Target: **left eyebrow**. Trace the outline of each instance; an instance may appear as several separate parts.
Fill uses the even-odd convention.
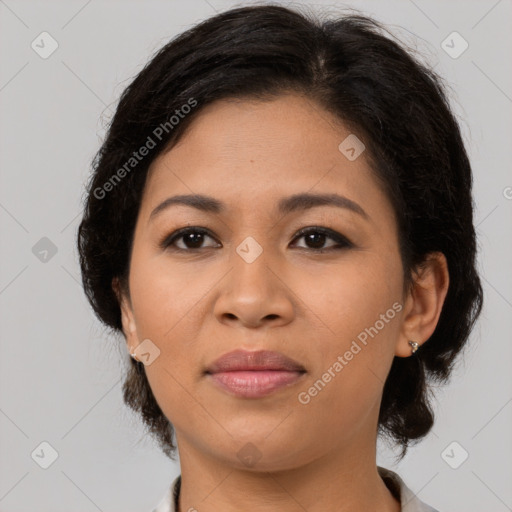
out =
[[[369,216],[359,204],[345,196],[333,193],[329,194],[322,194],[302,193],[281,199],[278,204],[278,211],[282,214],[287,214],[299,210],[304,210],[321,206],[333,206],[349,210],[360,215],[366,220],[370,220]]]
[[[280,199],[278,203],[277,209],[280,214],[288,214],[295,211],[299,211],[322,206],[333,206],[349,210],[358,214],[366,220],[370,220],[369,216],[359,204],[344,196],[336,194],[322,194],[302,193]],[[210,196],[195,194],[191,195],[180,195],[167,198],[152,211],[149,218],[151,220],[163,211],[174,205],[183,205],[191,207],[207,213],[220,214],[226,210],[226,205],[220,201]]]

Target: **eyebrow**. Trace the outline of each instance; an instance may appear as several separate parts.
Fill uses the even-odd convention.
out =
[[[280,214],[285,215],[297,211],[301,211],[320,206],[333,206],[349,210],[358,214],[366,220],[370,220],[369,216],[359,204],[348,198],[339,194],[301,193],[281,199],[278,203],[277,209]],[[148,220],[151,220],[170,207],[174,205],[183,205],[191,207],[207,213],[220,214],[226,211],[225,204],[218,200],[210,196],[195,194],[191,195],[179,195],[167,198],[153,209]]]

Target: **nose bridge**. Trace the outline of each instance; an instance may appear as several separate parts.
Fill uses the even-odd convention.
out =
[[[275,249],[274,245],[278,240],[275,238],[276,230],[272,228],[275,222],[266,211],[257,210],[252,208],[242,208],[236,212],[237,218],[237,227],[233,233],[233,244],[232,263],[238,270],[246,270],[249,278],[254,273],[259,273],[269,271],[264,264],[270,264],[271,255]]]
[[[277,267],[272,269],[276,262],[272,255],[275,251],[265,246],[261,235],[255,234],[246,236],[241,242],[235,245],[230,260],[231,269],[224,284],[222,292],[218,298],[215,309],[218,319],[235,318],[248,325],[257,326],[266,319],[279,319],[288,322],[293,311],[293,306],[288,288],[282,282],[278,277]]]
[[[269,260],[271,250],[258,235],[253,236],[249,235],[242,240],[235,248],[231,257],[233,268],[231,279],[232,279],[232,285],[236,290],[240,298],[246,296],[245,301],[254,302],[261,300],[269,301],[274,293],[276,288],[275,275],[269,268],[270,261]],[[257,239],[261,240],[261,244]]]

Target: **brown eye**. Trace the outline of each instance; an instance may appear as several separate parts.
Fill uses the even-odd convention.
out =
[[[176,250],[191,251],[203,248],[202,245],[204,242],[205,238],[212,238],[208,231],[200,228],[188,227],[179,230],[173,233],[168,237],[167,237],[159,244],[161,248],[165,249],[174,247]],[[177,241],[181,242],[181,246],[176,245]]]
[[[331,250],[336,250],[354,246],[348,239],[336,232],[326,228],[318,227],[311,227],[309,228],[305,228],[301,230],[295,240],[302,238],[305,240],[306,247],[302,246],[301,248],[304,248],[319,252],[323,252]],[[335,244],[324,248],[324,245],[329,238],[336,243]]]
[[[353,247],[353,245],[347,238],[332,230],[320,227],[311,227],[300,230],[294,240],[303,238],[305,242],[305,246],[295,246],[304,249],[309,249],[314,252],[322,253],[332,250],[338,250]],[[205,248],[212,247],[219,247],[219,245],[214,245],[204,246],[205,240],[209,238],[215,240],[208,230],[196,227],[188,227],[176,231],[162,240],[159,245],[163,249],[169,249],[179,251],[191,252]],[[332,245],[324,246],[330,239]]]

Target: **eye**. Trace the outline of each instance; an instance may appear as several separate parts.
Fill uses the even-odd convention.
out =
[[[169,236],[164,238],[159,245],[162,249],[171,248],[173,245],[175,250],[190,251],[203,248],[200,246],[204,241],[205,236],[214,239],[207,230],[195,227],[187,227],[176,231]],[[184,242],[180,248],[174,243],[178,240]]]
[[[338,250],[353,247],[353,244],[344,236],[330,229],[316,226],[301,229],[293,240],[304,238],[306,242],[307,246],[297,247],[313,250],[311,251],[321,253],[333,250]],[[198,227],[187,227],[178,230],[163,239],[158,245],[163,249],[171,249],[179,251],[185,251],[190,252],[204,248],[203,244],[206,237],[215,240],[213,236],[210,235],[209,231]],[[336,243],[328,247],[323,247],[327,239],[330,239]],[[219,245],[211,245],[208,247],[219,247]],[[182,242],[180,246],[175,242]]]
[[[309,228],[304,228],[298,232],[298,236],[294,240],[304,238],[307,244],[314,246],[312,247],[305,247],[307,250],[308,248],[316,252],[321,252],[319,253],[327,252],[331,250],[340,250],[346,248],[353,247],[353,244],[344,236],[330,229],[321,227],[307,227]],[[330,239],[337,243],[333,246],[327,247],[322,247],[325,243],[326,239]]]

